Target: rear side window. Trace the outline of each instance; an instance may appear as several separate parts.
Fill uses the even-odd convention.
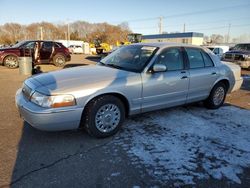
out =
[[[42,48],[51,49],[53,47],[53,43],[51,42],[43,42],[43,44]]]
[[[193,68],[199,68],[210,67],[214,66],[213,62],[207,53],[200,49],[192,48],[186,48],[186,50],[188,57],[191,70]]]
[[[181,70],[185,67],[184,66],[182,54],[180,49],[178,48],[170,48],[168,49],[167,49],[159,55],[159,57],[157,61],[157,64],[161,64],[166,65],[168,71]]]
[[[208,54],[203,51],[201,52],[204,60],[205,66],[206,67],[210,67],[214,66],[214,65],[211,59]]]
[[[186,48],[186,51],[188,56],[190,67],[191,68],[201,68],[205,66],[201,52],[199,49],[191,48]]]

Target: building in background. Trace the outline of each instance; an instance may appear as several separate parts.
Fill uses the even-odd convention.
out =
[[[203,39],[204,35],[203,33],[191,32],[187,32],[183,33],[179,33],[163,34],[147,35],[143,35],[142,38],[143,42],[166,42],[181,43],[197,45],[202,45],[203,43]]]

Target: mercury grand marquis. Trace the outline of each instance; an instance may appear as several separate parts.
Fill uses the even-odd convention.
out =
[[[227,93],[240,89],[242,83],[241,70],[238,65],[222,62],[210,50],[198,46],[181,44],[167,43],[140,43],[121,47],[103,59],[95,66],[75,67],[57,71],[39,74],[31,77],[25,80],[22,87],[16,92],[16,104],[22,118],[31,125],[36,128],[41,130],[52,131],[67,130],[80,128],[84,128],[92,135],[96,137],[105,137],[113,135],[118,131],[126,117],[132,115],[200,101],[204,102],[205,107],[212,109],[216,109],[223,105]]]

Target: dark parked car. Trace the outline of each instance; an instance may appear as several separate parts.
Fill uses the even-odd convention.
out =
[[[39,64],[52,63],[57,66],[64,66],[67,61],[70,61],[71,58],[69,50],[62,44],[58,42],[51,41],[33,40],[31,41],[23,41],[18,43],[11,47],[5,48],[0,48],[0,64],[1,64],[9,68],[17,68],[19,64],[18,61],[18,57],[23,56],[29,56],[34,57],[34,53],[35,45],[39,46],[38,47],[38,60],[34,62],[36,63],[34,64]]]
[[[235,63],[242,67],[240,68],[245,68],[250,70],[250,43],[240,43],[242,44],[237,44],[227,52],[224,54],[222,60],[226,61],[230,61]]]

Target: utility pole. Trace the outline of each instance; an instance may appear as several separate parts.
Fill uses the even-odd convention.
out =
[[[161,17],[163,16],[159,17],[159,25],[158,23],[159,29],[159,34],[162,34],[163,30],[162,31],[163,25],[163,17]]]
[[[186,30],[186,28],[185,24],[184,22],[183,29],[184,34]]]
[[[229,22],[228,28],[227,39],[227,43],[229,43],[230,34],[231,24]]]
[[[40,40],[43,40],[43,27],[41,25],[40,30]]]
[[[70,30],[69,21],[67,26],[69,27],[67,27],[68,33],[68,40],[70,40]]]

